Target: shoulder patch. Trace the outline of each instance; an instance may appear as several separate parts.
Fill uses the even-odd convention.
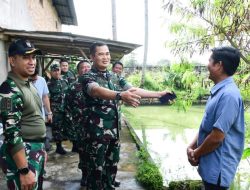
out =
[[[12,99],[8,97],[3,97],[1,100],[0,104],[1,112],[8,111],[12,111]]]

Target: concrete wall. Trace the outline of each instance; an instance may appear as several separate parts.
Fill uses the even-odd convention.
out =
[[[41,0],[43,1],[37,0],[27,0],[27,5],[30,12],[30,13],[34,27],[37,31],[61,31],[61,22],[59,18],[55,8],[52,4],[52,0]]]
[[[4,41],[0,40],[0,84],[6,79],[8,70],[7,59],[7,54]]]
[[[55,8],[52,4],[52,0],[0,0],[0,27],[10,29],[20,30],[35,31],[61,31],[61,22],[59,18]],[[0,85],[4,81],[7,75],[8,68],[7,59],[7,53],[8,47],[5,47],[6,42],[7,38],[0,35]]]
[[[22,30],[35,30],[28,8],[26,1],[27,0],[0,0],[0,27],[4,28]]]
[[[52,4],[52,0],[41,0],[43,1],[37,0],[0,0],[0,27],[4,28],[21,30],[40,31],[61,31],[61,22],[59,18],[55,8]]]

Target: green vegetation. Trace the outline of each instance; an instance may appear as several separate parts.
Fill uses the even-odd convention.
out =
[[[186,180],[184,181],[176,181],[170,182],[168,190],[202,190],[202,181],[198,180]]]
[[[244,159],[248,159],[248,163],[250,164],[250,111],[248,108],[245,113],[245,126],[246,130],[245,137],[245,150],[244,150],[242,158]],[[250,183],[249,184],[250,186]]]
[[[163,188],[163,179],[161,174],[158,168],[150,159],[149,153],[147,152],[146,148],[142,147],[141,148],[138,152],[139,164],[136,175],[136,178],[146,189],[151,190],[162,190]]]
[[[174,91],[178,97],[174,105],[179,109],[186,110],[193,104],[191,103],[199,101],[205,96],[209,93],[210,82],[208,80],[205,72],[200,73],[200,71],[195,69],[195,66],[200,67],[199,65],[193,63],[187,62],[189,61],[183,59],[180,63],[173,64],[169,67],[164,67],[157,71],[150,71],[146,74],[144,84],[144,88],[150,90],[159,91],[166,90],[170,91]],[[129,76],[127,79],[130,82],[135,86],[140,87],[141,73],[137,73]]]
[[[176,107],[170,106],[141,106],[137,108],[127,107],[129,106],[123,106],[122,110],[125,115],[134,129],[139,129],[144,128],[148,129],[157,128],[166,128],[170,130],[174,138],[175,134],[179,134],[183,132],[184,129],[189,128],[198,128],[202,119],[203,114],[204,110],[204,106],[193,106],[185,112],[179,111]],[[249,109],[245,111],[246,134],[246,148],[243,155],[243,159],[249,159],[250,153],[249,149],[250,137],[250,111]],[[249,181],[249,174],[245,173],[236,175],[235,180],[230,190],[237,190],[241,188],[240,185],[242,180]],[[175,185],[180,184],[180,188],[185,186],[187,189],[191,186],[185,180],[180,182],[173,182],[169,184]],[[140,170],[140,175],[147,170],[148,171],[148,165],[142,163]],[[147,156],[147,154],[143,151],[139,154],[142,158]],[[250,183],[246,185],[250,187]],[[192,188],[194,189],[197,187],[195,186]],[[142,169],[145,167],[145,170]],[[171,187],[174,188],[174,186]]]
[[[168,43],[174,52],[182,57],[187,54],[192,55],[195,53],[202,53],[206,50],[214,48],[215,44],[219,44],[230,45],[241,50],[242,55],[241,55],[243,62],[250,64],[249,45],[250,38],[249,31],[249,11],[250,5],[249,0],[189,0],[184,3],[180,1],[164,0],[165,4],[164,8],[181,19],[176,20],[171,24],[170,31],[175,35],[174,40],[169,41]]]

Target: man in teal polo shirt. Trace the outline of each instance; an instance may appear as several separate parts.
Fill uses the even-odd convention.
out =
[[[4,129],[4,143],[0,150],[0,164],[5,175],[6,175],[7,185],[8,189],[12,190],[21,189],[29,190],[34,189],[42,189],[44,165],[46,156],[44,144],[46,133],[45,124],[42,115],[42,102],[34,86],[29,82],[28,77],[35,73],[36,61],[35,55],[39,53],[39,50],[34,47],[28,40],[20,39],[11,43],[8,51],[11,70],[8,74],[6,81],[4,81],[0,87],[0,102],[1,116],[0,114]]]
[[[240,54],[238,50],[231,47],[214,48],[208,64],[209,78],[216,84],[211,90],[211,95],[208,100],[206,107],[204,116],[198,134],[187,149],[187,153],[189,161],[193,166],[199,165],[198,171],[204,183],[205,190],[225,190],[229,188],[233,180],[244,149],[244,135],[245,131],[244,122],[244,107],[240,92],[232,77],[240,63]]]

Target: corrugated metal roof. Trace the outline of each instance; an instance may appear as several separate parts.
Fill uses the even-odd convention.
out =
[[[71,25],[77,25],[77,19],[74,4],[73,0],[52,0],[53,6],[55,6],[56,12],[57,10],[58,15],[61,20],[62,24]]]
[[[110,40],[92,37],[86,36],[77,35],[69,33],[59,32],[54,32],[32,31],[23,31],[17,30],[1,29],[0,27],[0,35],[3,35],[10,42],[15,39],[24,37],[28,39],[35,44],[36,47],[42,50],[43,54],[51,55],[51,54],[55,55],[59,55],[74,56],[84,57],[83,54],[89,57],[89,46],[94,42],[100,41],[106,43],[109,47],[109,49],[111,54],[112,62],[119,60],[126,54],[128,54],[141,45],[129,43]]]

